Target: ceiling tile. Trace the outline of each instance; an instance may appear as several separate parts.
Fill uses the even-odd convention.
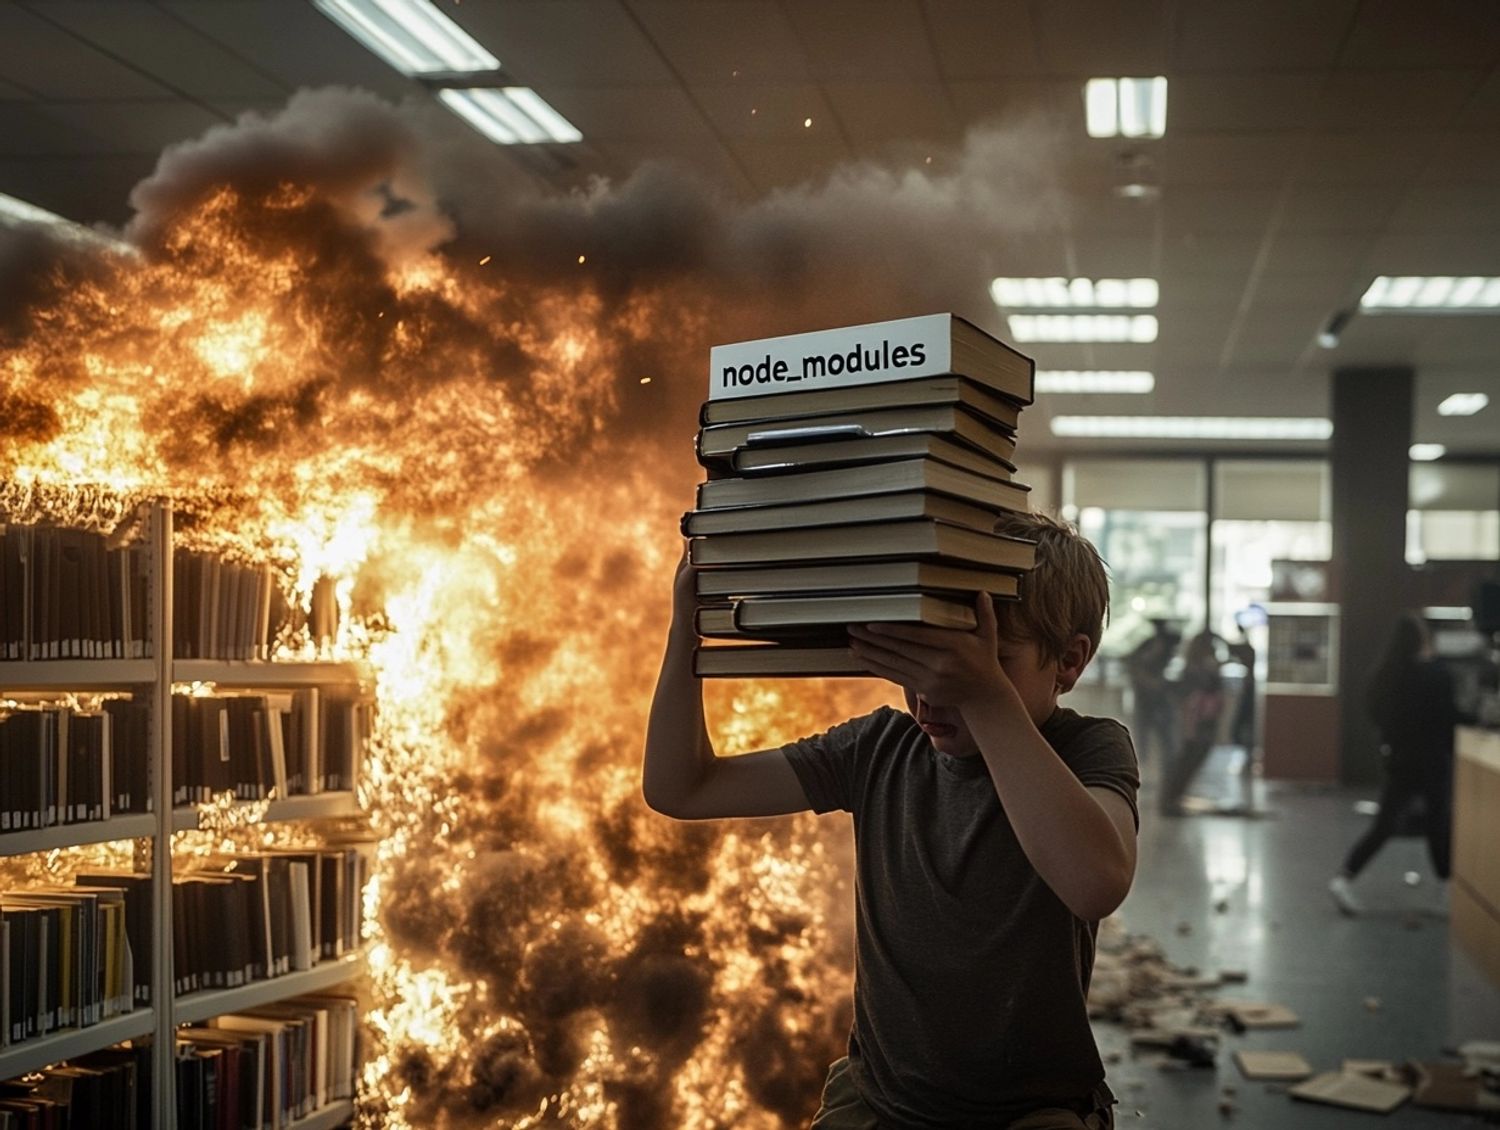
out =
[[[145,3],[123,3],[118,0],[73,0],[48,6],[47,16],[106,53],[128,63],[173,90],[197,99],[266,97],[287,93],[285,86],[227,48],[161,8]]]
[[[176,17],[226,46],[230,50],[255,61],[256,67],[289,88],[343,85],[360,87],[392,99],[419,93],[421,88],[374,55],[308,3],[265,3],[260,0],[164,0],[163,6]]]
[[[1500,259],[1500,228],[1492,228],[1486,231],[1413,234],[1393,234],[1377,240],[1370,247],[1365,261],[1371,275],[1494,275]]]
[[[781,4],[771,0],[641,0],[630,5],[675,73],[687,84],[719,84],[737,80],[752,84],[804,82],[810,75],[806,53]]]
[[[823,84],[824,93],[843,124],[846,136],[857,146],[900,139],[933,139],[952,140],[958,136],[959,127],[945,89],[940,83],[864,82],[831,81]]]
[[[1075,269],[1079,276],[1093,278],[1109,278],[1149,276],[1155,272],[1153,266],[1155,241],[1149,234],[1133,235],[1100,235],[1078,242]]]
[[[898,82],[936,82],[938,69],[919,7],[908,0],[822,0],[815,4],[786,4],[787,15],[801,36],[813,76],[821,79],[857,81],[888,77]]]
[[[447,9],[458,21],[499,59],[505,71],[545,92],[546,84],[581,86],[661,85],[676,80],[669,65],[626,6],[614,0],[547,0],[541,3],[471,4]]]
[[[1341,65],[1355,67],[1489,66],[1500,59],[1500,6],[1483,0],[1425,0],[1418,6],[1403,0],[1364,0],[1339,60]]]
[[[753,86],[737,84],[725,86],[696,86],[691,88],[692,96],[707,115],[715,130],[723,137],[769,140],[782,139],[803,144],[824,144],[831,133],[837,136],[836,123],[831,109],[819,87],[811,84]],[[812,119],[811,128],[803,124]]]
[[[1040,144],[1052,144],[1052,130],[1066,127],[1069,116],[1076,118],[1079,137],[1084,136],[1082,86],[1074,81],[1008,79],[992,81],[955,81],[948,84],[957,113],[967,126],[997,122],[1029,124],[1038,131]]]
[[[60,99],[147,98],[170,97],[170,91],[82,41],[64,29],[12,3],[0,5],[0,42],[5,48],[0,64],[4,79],[35,92],[39,97]]]
[[[1278,232],[1294,234],[1349,232],[1371,232],[1381,229],[1405,192],[1404,186],[1363,185],[1356,192],[1339,186],[1298,184],[1291,189],[1279,215]]]
[[[1461,129],[1500,129],[1500,68],[1495,68],[1475,89],[1470,99],[1455,117],[1453,125]]]
[[[1329,74],[1322,95],[1309,117],[1321,129],[1356,129],[1429,130],[1445,127],[1479,87],[1484,73],[1476,69],[1418,70],[1342,70]]]
[[[1027,0],[926,0],[927,22],[941,72],[951,78],[995,78],[1014,75],[1040,75],[1043,69]]]
[[[1032,8],[1040,54],[1049,72],[1080,76],[1147,76],[1165,73],[1168,61],[1167,0],[1051,0]]]
[[[548,101],[592,142],[607,138],[612,141],[652,141],[664,138],[674,138],[687,143],[714,144],[714,136],[706,118],[683,89],[673,86],[619,88],[603,87],[554,87],[548,91]]]
[[[1083,238],[1091,234],[1134,235],[1154,235],[1161,221],[1162,212],[1159,201],[1126,200],[1107,190],[1095,190],[1090,192],[1073,191],[1067,198],[1067,210],[1069,225],[1076,236]]]
[[[1392,233],[1478,231],[1500,227],[1500,196],[1491,185],[1463,185],[1419,184],[1411,190],[1392,214],[1388,226]]]
[[[1192,310],[1198,317],[1205,311],[1224,310],[1227,317],[1237,306],[1249,279],[1249,270],[1246,266],[1239,269],[1208,269],[1195,272],[1179,270],[1160,280],[1160,307],[1163,311]]]
[[[1363,262],[1372,242],[1371,236],[1363,233],[1297,234],[1280,233],[1271,241],[1261,268],[1273,276],[1305,273],[1319,275],[1356,272]]]
[[[1251,187],[1219,186],[1200,187],[1183,185],[1164,193],[1159,205],[1163,216],[1164,230],[1168,236],[1203,234],[1240,234],[1265,231],[1280,193],[1276,187],[1268,185]]]
[[[1248,272],[1255,259],[1260,243],[1259,234],[1225,235],[1189,235],[1166,240],[1163,244],[1161,271],[1174,275],[1179,272],[1198,274]]]
[[[1210,134],[1179,136],[1170,133],[1159,142],[1142,147],[1154,160],[1161,173],[1162,182],[1169,193],[1177,185],[1231,185],[1246,186],[1279,184],[1290,171],[1298,145],[1281,134]]]
[[[1169,137],[1198,132],[1285,131],[1302,127],[1317,99],[1324,79],[1321,72],[1301,71],[1293,72],[1192,72],[1172,75],[1169,80],[1167,128]]]
[[[1404,185],[1416,178],[1428,156],[1436,149],[1439,135],[1434,132],[1388,130],[1371,128],[1354,132],[1325,132],[1311,135],[1296,173],[1302,183],[1332,185]]]
[[[1500,182],[1500,130],[1486,131],[1455,131],[1445,135],[1434,149],[1426,154],[1421,171],[1422,181],[1434,183],[1475,183],[1492,185]]]
[[[1325,68],[1333,64],[1360,0],[1240,0],[1216,0],[1211,4],[1184,4],[1177,8],[1177,39],[1172,61],[1179,72],[1203,69],[1228,70],[1304,70]]]
[[[0,156],[11,158],[26,156],[46,157],[93,154],[101,151],[100,143],[93,133],[52,113],[47,107],[39,103],[8,102],[0,104]]]
[[[0,101],[21,101],[30,100],[34,97],[31,92],[10,83],[0,81]]]
[[[13,195],[85,225],[103,222],[120,226],[130,217],[129,195],[133,187],[152,173],[157,156],[136,154],[114,156],[11,159],[0,159],[0,191]]]
[[[1369,282],[1359,265],[1349,269],[1323,273],[1301,270],[1284,274],[1272,265],[1261,271],[1256,277],[1255,300],[1257,305],[1263,302],[1283,304],[1303,303],[1315,310],[1329,313],[1338,308],[1356,303]]]
[[[200,136],[212,126],[223,124],[225,117],[186,101],[139,102],[55,103],[47,107],[54,117],[95,138],[94,152],[116,154],[135,153],[158,154],[169,145]]]
[[[825,176],[835,162],[831,160],[830,143],[823,139],[795,140],[741,136],[730,139],[729,143],[735,155],[761,191],[766,192],[819,181]],[[834,152],[847,161],[848,153],[838,145]]]

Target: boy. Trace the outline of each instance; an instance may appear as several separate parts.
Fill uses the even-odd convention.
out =
[[[694,576],[687,563],[677,569],[672,625],[648,724],[643,781],[645,800],[656,811],[684,820],[847,810],[854,818],[856,854],[856,970],[849,1054],[831,1066],[816,1130],[1006,1130],[1108,1130],[1113,1103],[1085,1011],[1098,922],[1125,898],[1134,875],[1138,771],[1128,734],[1117,722],[1083,717],[1057,705],[1057,697],[1074,686],[1097,647],[1108,604],[1107,578],[1094,548],[1069,526],[1038,514],[1012,514],[997,523],[997,532],[1036,539],[1038,561],[1019,602],[976,601],[979,628],[970,632],[897,624],[850,626],[851,645],[873,672],[902,686],[908,713],[885,708],[777,749],[716,760],[704,723],[701,684],[692,672]]]

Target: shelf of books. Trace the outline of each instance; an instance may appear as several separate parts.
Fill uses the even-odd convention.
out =
[[[66,1107],[75,1125],[177,1127],[219,1124],[222,1101],[237,1104],[245,1122],[311,1130],[341,1126],[354,1116],[358,1003],[344,987],[366,973],[359,920],[367,857],[359,843],[329,846],[315,821],[357,821],[357,778],[370,727],[369,671],[357,664],[272,660],[276,626],[288,607],[269,570],[174,547],[172,510],[160,503],[141,507],[114,530],[78,530],[0,513],[0,862],[10,868],[0,885],[0,1078],[12,1098],[57,1119]],[[208,827],[227,808],[252,810],[256,824],[297,823],[297,847],[237,849],[206,857],[202,845],[173,857],[173,834]]]
[[[307,969],[226,989],[200,991],[177,997],[174,1009],[177,1023],[191,1024],[229,1013],[245,1012],[290,997],[324,992],[344,984],[362,975],[367,965],[362,952],[322,962]]]
[[[17,1043],[0,1049],[0,1079],[8,1079],[33,1072],[50,1065],[109,1047],[115,1044],[150,1035],[156,1023],[154,1011],[149,1008],[139,1008],[86,1027],[64,1029]]]

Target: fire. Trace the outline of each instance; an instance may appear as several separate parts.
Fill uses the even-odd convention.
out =
[[[673,531],[696,477],[689,444],[713,310],[666,284],[627,296],[508,282],[500,260],[387,253],[359,210],[313,186],[288,182],[258,192],[221,184],[176,214],[143,256],[100,259],[87,274],[60,274],[21,332],[0,345],[0,505],[41,512],[80,482],[125,502],[93,520],[112,527],[138,498],[173,498],[185,542],[276,564],[288,592],[305,604],[320,577],[333,580],[342,616],[332,655],[369,664],[379,719],[361,797],[381,842],[365,906],[370,948],[369,1054],[359,1103],[362,1126],[780,1127],[804,1122],[847,1027],[849,944],[844,836],[825,839],[812,818],[719,827],[675,824],[648,813],[638,797],[638,757],[679,545]],[[878,686],[789,683],[712,685],[709,707],[722,753],[741,752],[814,730],[886,697]],[[212,830],[179,838],[184,851],[284,841],[298,833],[226,812]],[[312,658],[315,641],[287,638],[282,658]]]

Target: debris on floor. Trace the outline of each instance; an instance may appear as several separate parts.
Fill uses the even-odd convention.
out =
[[[1296,1099],[1379,1113],[1388,1113],[1403,1104],[1412,1094],[1412,1088],[1406,1085],[1384,1081],[1359,1074],[1339,1071],[1321,1074],[1291,1087],[1287,1093]]]
[[[1305,1079],[1314,1074],[1312,1067],[1300,1053],[1290,1051],[1236,1050],[1232,1057],[1245,1078],[1255,1081],[1295,1081]]]

